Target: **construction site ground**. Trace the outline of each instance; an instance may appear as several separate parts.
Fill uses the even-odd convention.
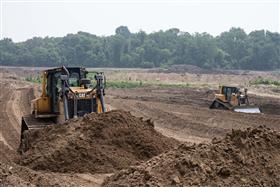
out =
[[[221,138],[234,129],[240,129],[244,130],[249,127],[256,128],[260,126],[265,126],[275,130],[280,131],[280,96],[279,92],[275,92],[275,88],[264,86],[252,86],[249,90],[250,101],[256,105],[260,106],[263,112],[262,114],[249,114],[218,110],[210,110],[209,106],[213,98],[218,85],[223,84],[242,86],[248,86],[248,82],[260,76],[267,77],[280,80],[280,74],[273,72],[249,72],[237,75],[233,73],[223,74],[202,74],[189,72],[184,74],[175,72],[170,73],[139,70],[107,70],[107,79],[116,80],[149,81],[153,80],[165,83],[173,83],[185,81],[193,86],[187,88],[151,86],[138,88],[128,89],[111,88],[106,91],[106,103],[112,109],[120,109],[131,112],[132,115],[146,119],[151,119],[155,126],[156,130],[164,135],[175,139],[181,142],[194,143],[209,143],[214,138]],[[0,123],[1,169],[13,170],[10,168],[17,168],[11,180],[18,182],[23,186],[33,185],[43,186],[47,184],[51,181],[54,186],[100,186],[106,177],[112,175],[112,173],[87,173],[42,171],[33,170],[27,167],[18,165],[14,161],[19,156],[16,150],[19,144],[21,115],[30,113],[30,101],[40,94],[40,84],[25,81],[25,75],[37,73],[37,70],[24,69],[18,68],[1,68],[0,70]],[[7,174],[1,172],[0,176]]]

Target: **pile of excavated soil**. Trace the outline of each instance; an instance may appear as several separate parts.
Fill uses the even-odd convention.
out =
[[[84,176],[77,174],[67,174],[38,171],[35,171],[31,169],[17,165],[13,163],[1,162],[0,160],[0,187],[47,187],[51,186],[60,187],[72,187],[81,186],[86,187],[99,186],[100,183],[97,178],[88,174],[83,174]]]
[[[152,122],[148,120],[144,121],[140,118],[134,117],[128,112],[118,110],[100,114],[90,114],[78,119],[73,119],[64,124],[47,127],[30,133],[29,140],[31,146],[29,150],[22,155],[19,164],[35,170],[45,170],[57,172],[99,173],[108,173],[134,165],[138,164],[166,151],[179,144],[176,140],[164,136],[156,131]]]
[[[23,182],[19,176],[15,175],[13,171],[13,167],[12,166],[0,161],[0,186],[27,186],[27,184]]]
[[[263,127],[253,129],[248,129],[244,131],[238,130],[234,130],[223,139],[213,139],[212,143],[195,145],[182,144],[177,148],[167,153],[162,154],[138,166],[132,167],[118,172],[107,179],[103,185],[106,186],[166,186],[252,186],[280,186],[280,133]]]
[[[21,167],[12,163],[2,162],[0,160],[0,186],[11,187],[18,186],[22,187],[33,186],[55,186],[55,184],[60,184],[58,183],[52,182],[52,180],[47,180],[47,179],[44,175],[36,173],[36,172],[24,167]]]

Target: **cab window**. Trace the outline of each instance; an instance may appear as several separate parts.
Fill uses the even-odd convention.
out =
[[[72,87],[78,87],[79,85],[79,74],[77,73],[71,73],[69,79],[69,85]]]

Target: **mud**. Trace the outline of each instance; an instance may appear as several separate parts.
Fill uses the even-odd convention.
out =
[[[49,127],[39,130],[30,133],[29,141],[31,145],[30,149],[24,154],[19,162],[22,165],[35,170],[45,170],[57,172],[95,173],[110,173],[129,166],[138,164],[151,158],[172,148],[177,144],[176,140],[163,136],[155,130],[152,122],[148,120],[144,121],[139,118],[133,116],[128,112],[115,110],[102,114],[89,114],[82,118],[71,120],[64,124]]]
[[[139,166],[120,171],[107,179],[103,186],[280,186],[280,133],[263,127],[252,129],[248,129],[244,131],[238,130],[234,130],[223,139],[213,139],[212,143],[206,144],[191,145],[187,143],[181,145],[176,149],[156,157]]]

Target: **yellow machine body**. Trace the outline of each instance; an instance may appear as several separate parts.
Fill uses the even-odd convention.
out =
[[[261,113],[259,107],[249,105],[249,101],[247,93],[247,89],[244,89],[244,92],[242,93],[239,88],[230,86],[220,86],[219,89],[219,93],[215,94],[214,100],[213,101],[210,106],[210,109],[219,109],[232,110],[237,112],[252,113]]]
[[[59,109],[59,113],[53,113],[51,107],[51,98],[50,94],[47,94],[47,79],[49,72],[49,71],[53,71],[53,69],[51,70],[46,70],[42,72],[42,93],[40,97],[33,100],[32,101],[32,112],[35,116],[33,117],[38,118],[44,118],[53,117],[57,115],[64,115],[64,110],[58,107],[63,106],[58,103],[57,102],[57,106]],[[96,112],[99,113],[103,113],[101,105],[100,100],[97,96],[96,90],[92,90],[91,88],[86,88],[82,85],[80,86],[70,87],[70,88],[77,96],[79,101],[80,100],[87,100],[91,99],[91,97],[95,98],[97,106]],[[60,102],[62,102],[61,99]]]
[[[96,73],[95,78],[96,83],[94,87],[92,81],[86,78],[87,72],[85,68],[75,67],[66,68],[64,66],[60,68],[49,69],[42,72],[42,91],[41,96],[31,101],[31,114],[22,117],[21,132],[21,144],[19,150],[25,151],[27,146],[25,142],[25,132],[34,129],[42,128],[46,126],[61,123],[69,119],[79,117],[92,112],[99,113],[106,112],[104,100],[106,79],[103,73]]]
[[[215,94],[215,100],[219,100],[225,103],[228,103],[232,105],[233,106],[238,106],[238,94],[236,93],[231,93],[230,92],[231,96],[229,101],[226,97],[226,95],[223,91],[225,88],[225,86],[220,86],[219,89],[219,93],[217,94]]]
[[[39,113],[46,114],[50,114],[51,112],[51,104],[50,97],[46,95],[46,82],[48,70],[44,71],[43,70],[41,78],[42,80],[42,93],[40,97],[33,100],[31,102],[32,108],[31,106],[32,112],[33,115],[34,113],[36,117],[38,114]]]

